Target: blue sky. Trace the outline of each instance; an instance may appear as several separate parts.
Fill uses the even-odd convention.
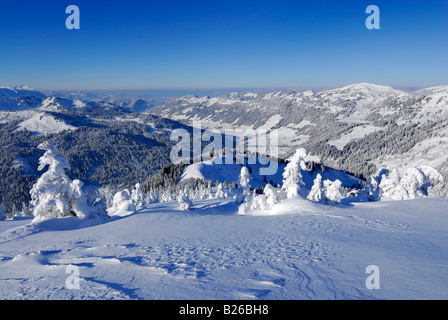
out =
[[[448,84],[448,1],[379,1],[375,0],[337,1],[194,1],[80,1],[76,0],[38,1],[0,0],[0,85],[25,84],[41,90],[84,89],[234,88],[287,88],[332,87],[361,82],[368,82],[398,87]],[[366,7],[372,3],[380,8],[381,30],[369,30],[365,27]],[[65,8],[72,3],[80,8],[81,30],[67,30]]]

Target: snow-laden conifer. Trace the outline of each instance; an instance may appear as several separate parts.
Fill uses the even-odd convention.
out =
[[[307,150],[303,148],[298,148],[288,164],[286,166],[283,173],[283,183],[282,188],[286,193],[286,198],[291,198],[296,196],[301,195],[301,186],[304,185],[302,180],[301,169],[305,171],[306,167],[304,160],[307,154]]]
[[[308,194],[307,198],[312,201],[316,202],[320,202],[322,201],[324,197],[322,183],[322,176],[319,174],[317,174],[316,179],[315,177],[314,182],[309,194]]]
[[[48,170],[39,178],[31,190],[31,204],[33,207],[34,222],[36,222],[52,218],[58,218],[70,216],[74,216],[82,218],[93,218],[106,215],[102,203],[98,202],[89,202],[88,196],[83,190],[84,183],[79,180],[73,180],[69,179],[65,171],[71,168],[65,157],[59,153],[57,146],[54,142],[47,141],[39,145],[38,148],[45,151],[44,155],[39,160],[39,165],[38,170],[41,171],[48,166]]]

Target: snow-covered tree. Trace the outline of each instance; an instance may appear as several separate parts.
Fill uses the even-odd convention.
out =
[[[107,208],[109,208],[113,206],[113,202],[114,192],[110,186],[108,185],[99,189],[100,192],[103,196],[104,200],[105,198]]]
[[[307,199],[308,199],[315,202],[321,202],[324,198],[322,183],[322,176],[319,174],[317,174],[316,179],[315,177],[314,182],[309,194],[308,193]]]
[[[206,199],[208,197],[209,193],[209,188],[202,184],[201,183],[198,187],[198,198],[199,200]]]
[[[365,189],[365,200],[370,201],[378,201],[381,199],[380,194],[380,183],[383,175],[389,173],[389,169],[383,168],[376,174],[376,176],[371,177],[367,183]]]
[[[250,177],[249,171],[247,167],[243,166],[241,169],[239,177],[239,192],[237,198],[237,202],[240,203],[245,202],[249,202],[251,198],[251,194],[250,187],[251,189],[250,182],[251,178]]]
[[[180,194],[178,197],[178,201],[179,205],[178,209],[182,211],[188,211],[192,209],[193,204],[189,197],[188,196],[184,194]]]
[[[79,211],[84,212],[86,217],[95,218],[99,218],[103,219],[107,218],[107,203],[105,198],[101,196],[101,194],[98,188],[94,186],[83,186],[82,182],[78,180],[74,180],[75,184],[77,184],[79,189],[78,193],[81,195],[79,200],[74,202],[75,207],[75,211]],[[77,181],[81,182],[78,184]]]
[[[383,199],[402,200],[408,198],[408,194],[405,188],[401,184],[401,179],[398,170],[394,167],[387,175],[383,174],[381,177],[381,181],[379,185],[380,191],[380,197]]]
[[[325,202],[329,204],[333,204],[338,203],[341,201],[342,197],[342,187],[341,189],[342,184],[340,180],[330,181],[332,180],[325,180],[323,183],[324,188]]]
[[[172,188],[167,188],[163,190],[159,197],[160,202],[169,202],[175,200],[175,195],[173,195],[173,191],[174,192]]]
[[[423,190],[421,189],[423,185],[427,182],[427,178],[423,172],[419,168],[412,167],[407,169],[407,170],[401,179],[401,184],[407,193],[407,198],[413,199],[415,198],[424,196]]]
[[[109,209],[109,215],[114,216],[114,215],[119,216],[123,216],[128,215],[132,213],[137,209],[135,204],[133,200],[132,201],[131,193],[128,189],[124,189],[119,191],[114,195],[113,200],[113,204],[112,208]]]
[[[440,183],[442,183],[444,180],[443,176],[442,176],[438,170],[430,166],[426,165],[421,165],[423,166],[418,167],[425,175],[430,182],[435,184]]]
[[[279,196],[280,190],[275,188],[271,184],[267,184],[263,190],[263,194],[259,195],[254,194],[249,201],[242,203],[239,208],[239,214],[246,214],[250,212],[257,212],[271,209],[273,206],[281,201],[281,197]]]
[[[237,195],[237,194],[233,188],[231,187],[230,186],[227,193],[227,197],[230,198],[236,199]]]
[[[247,167],[243,166],[241,169],[239,177],[239,189],[236,200],[240,205],[239,208],[239,213],[241,214],[245,214],[250,208],[252,204],[252,202],[253,196],[252,196],[250,188],[251,188],[250,183],[251,178],[250,177],[249,171]]]
[[[146,201],[145,196],[144,194],[141,186],[140,183],[137,183],[132,191],[131,195],[131,199],[132,199],[137,209],[141,209],[145,203]]]
[[[105,211],[101,212],[100,206],[92,207],[82,189],[84,183],[79,180],[75,180],[71,181],[66,174],[65,170],[71,168],[65,157],[59,153],[57,146],[54,142],[44,142],[37,147],[45,151],[44,155],[39,159],[39,165],[38,170],[41,171],[48,165],[48,170],[39,178],[31,190],[31,204],[33,207],[34,222],[40,221],[51,218],[57,218],[70,216],[74,216],[82,218],[92,218],[100,216],[105,216]]]
[[[38,148],[46,151],[43,156],[39,159],[39,164],[38,171],[44,170],[45,166],[49,165],[48,171],[41,176],[31,190],[31,203],[34,207],[33,214],[36,220],[43,220],[46,218],[54,218],[75,215],[71,208],[68,206],[69,199],[73,198],[73,190],[70,179],[66,175],[65,170],[70,168],[69,164],[66,159],[59,152],[55,143],[51,142],[46,142],[39,145]]]
[[[281,201],[281,199],[279,195],[279,190],[275,188],[270,184],[268,182],[264,188],[263,193],[266,198],[266,203],[271,207]]]
[[[248,168],[244,166],[241,169],[239,177],[239,181],[240,187],[244,190],[248,191],[250,194],[250,180],[251,180]]]
[[[441,190],[445,187],[445,180],[439,171],[436,169],[427,165],[423,165],[419,167],[418,167],[424,174],[426,177],[426,183],[421,187],[423,191],[424,194],[429,196],[432,195],[436,195],[438,196],[442,194]]]
[[[217,198],[226,198],[226,195],[223,188],[223,184],[221,183],[219,183],[217,187],[217,190],[215,196]]]
[[[250,202],[244,203],[239,207],[239,214],[245,214],[249,212],[250,211],[257,212],[269,209],[270,207],[268,203],[267,202],[267,198],[263,193],[262,195],[258,195],[253,197]]]
[[[388,175],[383,175],[379,186],[380,188],[380,195],[382,199],[390,199],[395,200],[412,199],[429,195],[431,188],[439,184],[443,183],[443,178],[437,170],[429,166],[425,165],[420,167],[409,167],[401,178],[398,171],[395,167]]]
[[[146,197],[146,204],[155,203],[161,202],[160,201],[160,196],[158,192],[152,188],[151,188],[148,193]]]
[[[307,154],[307,150],[303,148],[298,148],[288,164],[286,166],[283,173],[283,181],[282,190],[286,191],[287,198],[291,198],[301,194],[301,186],[304,184],[302,180],[301,169],[305,171],[306,167],[304,160]]]

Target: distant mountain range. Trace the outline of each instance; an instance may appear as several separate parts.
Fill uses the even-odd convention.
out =
[[[58,96],[41,93],[25,86],[15,87],[0,87],[0,201],[8,210],[14,205],[18,207],[29,200],[29,190],[40,173],[36,171],[38,158],[41,152],[35,147],[44,140],[52,140],[60,144],[60,149],[72,165],[70,176],[92,184],[131,185],[136,182],[142,182],[170,162],[169,153],[173,145],[169,138],[170,131],[179,128],[190,130],[194,121],[200,121],[203,129],[247,128],[272,130],[278,128],[280,139],[280,155],[285,159],[298,147],[305,147],[310,153],[309,159],[325,166],[346,172],[364,180],[374,175],[383,167],[405,169],[410,166],[428,165],[437,168],[446,180],[448,176],[448,86],[431,87],[412,92],[406,92],[389,87],[365,83],[361,83],[330,90],[320,91],[287,92],[283,91],[230,93],[217,96],[202,96],[189,95],[156,103],[147,98],[122,99],[113,95],[101,94],[88,96],[81,94]],[[446,184],[437,193],[448,197]]]
[[[412,92],[397,90],[391,87],[365,83],[359,83],[340,88],[322,91],[287,92],[279,91],[264,94],[254,93],[233,93],[216,97],[205,96],[201,97],[191,95],[169,100],[149,110],[152,113],[191,125],[194,121],[200,121],[203,128],[223,129],[227,128],[278,129],[280,137],[280,153],[286,157],[292,153],[295,147],[305,147],[313,155],[326,165],[345,170],[365,179],[374,174],[383,166],[401,168],[426,164],[439,169],[445,178],[448,178],[448,86],[440,86],[422,89]]]

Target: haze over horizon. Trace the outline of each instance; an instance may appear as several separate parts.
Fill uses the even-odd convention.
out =
[[[185,90],[241,88],[334,88],[356,83],[366,82],[398,88],[420,88],[448,84],[448,65],[446,61],[448,25],[448,2],[439,0],[404,4],[399,1],[355,1],[310,3],[303,1],[227,1],[223,3],[200,1],[171,1],[162,3],[153,1],[107,1],[62,1],[56,4],[27,1],[0,0],[0,39],[3,48],[0,52],[0,84],[25,84],[38,90]],[[380,30],[368,30],[365,26],[367,5],[376,4],[380,8],[381,26]],[[65,26],[67,5],[76,4],[80,10],[80,30],[68,30]]]

